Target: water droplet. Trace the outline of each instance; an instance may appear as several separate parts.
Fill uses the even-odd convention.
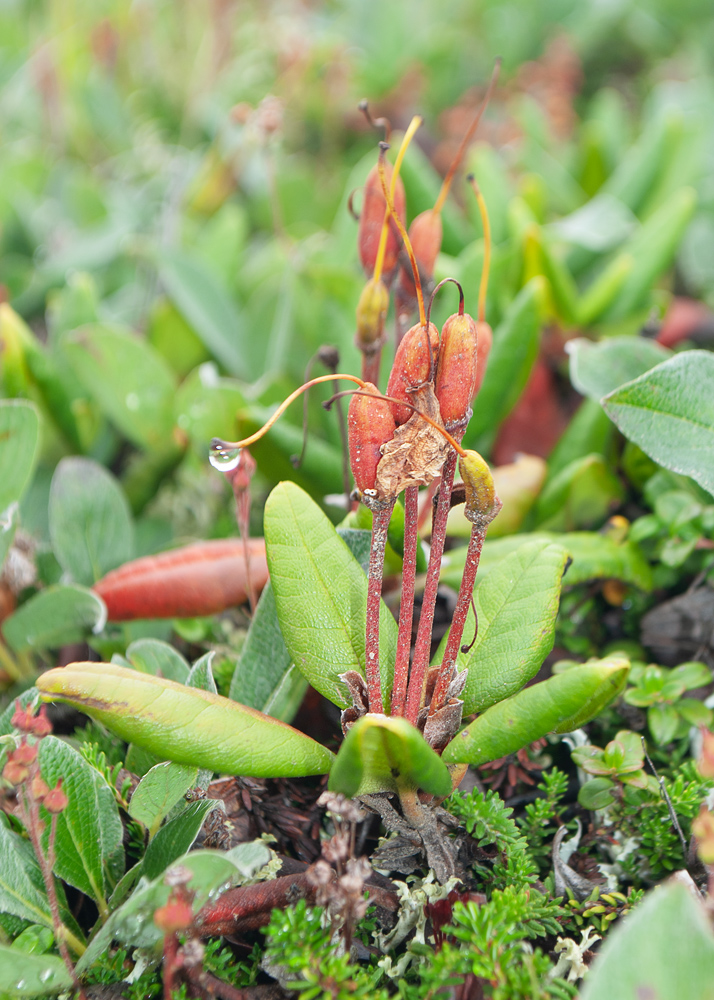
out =
[[[213,467],[222,472],[229,472],[236,468],[239,464],[242,450],[218,439],[213,439],[209,455],[209,461]]]
[[[128,409],[134,411],[138,410],[140,401],[138,394],[134,392],[129,392],[125,398],[125,403]]]
[[[51,981],[54,977],[54,971],[51,969],[44,969],[39,974],[39,978],[42,983],[46,983]]]
[[[15,984],[15,988],[18,990],[23,990],[26,986],[26,981],[22,980],[20,980]]]

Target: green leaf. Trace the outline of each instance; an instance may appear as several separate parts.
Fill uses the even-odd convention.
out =
[[[114,792],[100,773],[94,768],[70,745],[51,735],[40,742],[39,761],[42,778],[51,789],[62,778],[62,786],[69,803],[57,819],[55,874],[96,901],[101,913],[106,910],[106,901],[124,870],[123,829]],[[45,848],[49,834],[48,821],[44,836]]]
[[[113,913],[92,940],[89,946],[76,965],[77,974],[81,975],[106,953],[113,940],[126,944],[149,949],[153,948],[163,940],[164,934],[153,922],[153,913],[168,902],[171,891],[163,873],[147,884],[141,884],[121,907]],[[187,868],[192,874],[187,888],[193,893],[192,904],[194,915],[198,912],[221,886],[226,886],[241,879],[241,871],[228,853],[208,850],[202,850],[189,853],[175,862],[174,868]]]
[[[582,785],[578,794],[578,801],[585,809],[594,810],[602,809],[615,802],[615,796],[611,793],[615,787],[615,783],[606,777],[596,777]]]
[[[613,658],[594,663],[580,665],[525,689],[491,707],[458,734],[444,750],[442,758],[446,763],[467,763],[476,766],[516,752],[550,732],[566,732],[578,727],[601,710],[619,692],[625,681],[629,667],[627,661]]]
[[[475,643],[469,653],[458,652],[457,669],[468,669],[469,674],[463,694],[465,715],[484,710],[519,690],[537,673],[553,645],[555,624],[559,603],[562,577],[567,557],[566,549],[545,539],[528,542],[506,557],[479,586],[474,595],[478,622],[478,632]],[[470,609],[464,631],[465,641],[469,641],[475,630],[474,613]],[[440,663],[449,634],[443,640],[433,662]]]
[[[182,251],[174,249],[170,251],[163,251],[159,263],[159,274],[168,296],[216,359],[233,375],[243,377],[247,375],[244,359],[248,332],[243,318],[222,284],[202,261]]]
[[[571,420],[548,458],[548,477],[550,481],[574,460],[594,453],[606,456],[611,449],[611,442],[615,432],[613,425],[598,402],[590,399],[584,399]]]
[[[272,491],[265,505],[265,533],[268,562],[278,615],[285,643],[294,663],[314,688],[344,709],[349,703],[346,691],[338,676],[349,670],[356,670],[364,675],[367,580],[361,568],[324,514],[305,492],[291,482],[283,482]],[[383,602],[380,608],[380,670],[383,699],[387,704],[391,690],[396,646],[397,625]]]
[[[295,668],[284,642],[278,620],[272,584],[268,582],[262,593],[254,614],[232,678],[229,694],[230,698],[286,722],[290,722],[297,711],[309,684],[302,673]]]
[[[162,821],[173,807],[196,782],[198,768],[170,762],[163,762],[156,765],[146,773],[132,795],[129,805],[129,815],[140,822],[149,829],[150,837],[155,835]]]
[[[187,804],[181,811],[161,827],[148,846],[144,859],[142,874],[147,878],[152,879],[160,875],[171,864],[190,849],[197,837],[209,812],[221,806],[217,800],[202,799]]]
[[[711,994],[711,985],[714,980],[714,937],[704,908],[682,884],[669,884],[652,891],[638,907],[611,931],[590,969],[581,993],[581,1000],[631,1000],[636,997],[652,996],[660,1000],[706,1000]]]
[[[535,523],[547,530],[564,531],[594,526],[603,522],[612,508],[620,503],[625,495],[620,481],[609,469],[602,455],[592,454],[573,460],[550,480],[539,496],[534,511]]]
[[[570,359],[570,376],[573,386],[582,394],[597,401],[623,384],[636,378],[672,356],[672,352],[645,337],[622,336],[594,342],[585,338],[573,338],[565,346]]]
[[[29,842],[18,834],[6,827],[4,820],[0,820],[0,912],[10,914],[24,920],[51,928],[52,924],[51,912],[45,890],[41,871]]]
[[[568,569],[564,583],[569,586],[595,579],[617,579],[633,584],[646,591],[652,589],[652,571],[638,546],[631,542],[619,542],[595,532],[582,532],[560,533],[539,532],[489,540],[484,543],[477,580],[477,587],[481,585],[493,569],[497,566],[511,553],[527,542],[540,540],[554,542],[566,549],[573,561]],[[448,560],[441,574],[441,582],[458,589],[463,573],[464,562],[467,549],[463,548],[449,550]]]
[[[15,948],[0,944],[0,990],[4,996],[33,998],[58,993],[72,988],[73,981],[62,959],[51,955],[33,955]]]
[[[502,322],[496,329],[483,383],[474,406],[474,413],[465,436],[464,447],[477,447],[482,451],[489,451],[498,427],[515,405],[527,381],[537,355],[541,328],[540,317],[546,279],[539,276],[532,279],[521,291],[509,308]]]
[[[223,773],[270,777],[327,773],[333,755],[309,737],[276,720],[218,695],[110,664],[88,664],[47,671],[38,678],[38,688],[45,700],[60,700],[77,706],[128,742],[132,742],[165,760],[207,768]]]
[[[679,716],[675,706],[664,704],[655,704],[650,707],[647,713],[649,729],[656,743],[661,746],[670,742],[674,739],[679,723]]]
[[[119,484],[105,468],[89,458],[71,457],[62,460],[57,466],[52,481],[49,503],[49,528],[53,551],[64,571],[77,583],[89,586],[96,582],[107,572],[130,560],[134,554],[133,524],[128,504]]]
[[[685,698],[678,701],[676,707],[677,713],[691,725],[708,727],[711,725],[713,716],[712,710],[695,698]]]
[[[695,350],[680,353],[602,399],[605,410],[624,435],[665,468],[690,476],[710,493],[714,491],[714,356],[708,351]]]
[[[130,644],[126,651],[126,658],[134,669],[149,674],[159,677],[163,677],[183,684],[187,681],[190,671],[189,665],[182,655],[172,646],[168,643],[157,639],[140,639]]]
[[[62,345],[74,371],[88,393],[96,402],[102,411],[130,441],[141,448],[154,448],[168,442],[174,425],[174,410],[175,378],[164,359],[148,344],[130,331],[120,327],[93,323],[63,338]]]
[[[712,680],[712,673],[711,669],[701,662],[694,661],[681,664],[671,671],[670,678],[681,684],[684,690],[690,690],[694,688],[707,686]]]
[[[6,641],[17,652],[32,649],[57,648],[63,645],[83,640],[90,631],[96,633],[103,629],[107,618],[106,607],[101,599],[91,591],[76,585],[56,585],[36,594],[25,603],[3,623],[2,631]]]
[[[201,454],[205,454],[212,438],[217,436],[229,440],[235,439],[238,434],[236,413],[245,406],[243,385],[235,380],[219,377],[215,365],[209,363],[200,366],[183,381],[176,395],[177,425],[188,434],[195,449]]]
[[[404,719],[369,714],[359,719],[349,730],[331,770],[328,787],[349,797],[359,794],[368,794],[417,787],[433,795],[442,797],[450,794],[452,787],[451,777],[446,766],[417,729]]]
[[[633,258],[634,264],[618,295],[603,318],[610,323],[628,316],[646,304],[655,281],[670,265],[695,209],[697,198],[693,188],[685,187],[678,190],[644,222],[621,249]]]
[[[39,417],[35,406],[29,401],[17,399],[0,400],[0,511],[4,511],[10,504],[19,501],[31,479],[36,464],[39,438]]]
[[[12,544],[19,521],[19,506],[17,502],[12,502],[5,510],[0,513],[0,569],[2,569],[3,564]]]
[[[212,662],[215,656],[215,651],[212,650],[200,657],[192,666],[186,682],[187,686],[201,689],[216,694],[217,688],[212,670]]]

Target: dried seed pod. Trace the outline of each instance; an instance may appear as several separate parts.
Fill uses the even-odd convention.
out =
[[[436,260],[441,248],[443,229],[441,214],[433,209],[428,209],[415,217],[409,228],[408,232],[423,284],[432,282]],[[400,270],[399,279],[402,295],[409,301],[413,302],[416,297],[416,289],[411,266],[402,266]]]
[[[393,438],[395,431],[395,423],[390,403],[383,399],[377,388],[371,383],[366,383],[361,393],[352,397],[348,411],[348,438],[351,469],[359,492],[374,495],[377,467],[382,457],[382,446]]]
[[[362,352],[371,352],[379,349],[382,345],[385,320],[389,304],[389,293],[384,283],[381,279],[370,278],[366,284],[360,296],[356,312],[357,324],[357,330],[355,340],[356,345]]]
[[[468,313],[455,313],[445,321],[442,329],[435,389],[444,423],[447,428],[457,428],[468,420],[470,407],[475,391],[478,372],[478,333],[479,325]]]
[[[387,388],[387,395],[412,403],[412,398],[408,390],[430,381],[436,368],[439,346],[439,331],[433,323],[427,325],[416,324],[406,333],[397,349]],[[391,403],[395,424],[400,425],[406,423],[414,411],[407,406]]]
[[[363,202],[360,218],[358,236],[358,246],[361,262],[367,277],[371,277],[374,271],[387,204],[383,192],[378,167],[374,166],[369,174],[363,192]],[[397,263],[401,240],[395,227],[390,224],[382,269],[387,284],[389,284]],[[394,194],[394,207],[401,220],[405,219],[406,203],[406,195],[401,178],[397,178]],[[387,184],[391,184],[392,166],[387,161],[384,166]]]
[[[465,487],[465,516],[478,527],[485,528],[501,509],[502,504],[495,491],[495,486],[489,466],[478,452],[471,450],[467,450],[459,457],[459,470]]]

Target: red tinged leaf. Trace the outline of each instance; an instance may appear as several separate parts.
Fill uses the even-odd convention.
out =
[[[140,618],[177,618],[210,615],[243,603],[247,598],[247,576],[243,542],[239,539],[225,539],[197,543],[163,553],[134,560],[109,573],[93,587],[94,592],[103,599],[107,607],[109,621],[127,621]],[[251,580],[257,591],[261,591],[268,579],[264,539],[249,539]]]

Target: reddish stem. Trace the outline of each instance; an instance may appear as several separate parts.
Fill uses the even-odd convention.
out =
[[[486,530],[485,526],[479,527],[473,524],[461,584],[444,655],[433,693],[430,708],[430,715],[442,706],[452,679],[472,596]]]
[[[392,701],[391,712],[392,716],[404,716],[407,687],[413,618],[417,547],[418,541],[418,486],[410,486],[405,490],[405,522],[402,585]]]
[[[174,991],[178,986],[177,977],[179,941],[176,933],[167,933],[164,938],[163,961],[163,984],[164,1000],[172,1000]]]
[[[443,466],[438,501],[433,524],[430,556],[415,648],[407,695],[406,718],[415,725],[421,705],[425,680],[429,661],[434,613],[446,533],[447,520],[450,507],[451,494],[457,458],[456,452],[451,450]]]
[[[381,346],[375,350],[365,351],[362,352],[362,377],[363,381],[371,383],[378,387],[382,353]]]
[[[384,558],[388,528],[395,499],[382,501],[377,501],[372,504],[373,525],[368,578],[368,587],[366,617],[366,641],[365,645],[366,665],[366,677],[369,708],[370,712],[384,714],[384,705],[382,695],[379,662],[379,621]]]
[[[64,936],[64,926],[61,919],[59,903],[53,873],[55,861],[55,845],[57,822],[57,815],[52,815],[47,856],[43,850],[41,840],[41,824],[39,805],[30,792],[28,784],[27,790],[18,790],[19,816],[27,832],[42,874],[49,905],[55,938],[59,951],[77,992],[79,1000],[86,1000],[86,995],[77,977]],[[33,767],[33,773],[39,773],[39,768],[36,763]]]

